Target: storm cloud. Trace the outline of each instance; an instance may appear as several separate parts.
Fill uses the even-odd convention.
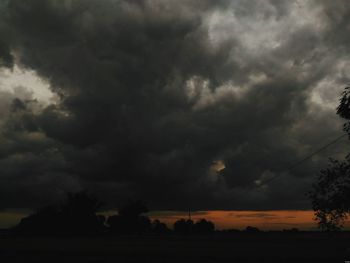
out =
[[[0,0],[0,60],[3,72],[17,67],[24,71],[32,71],[46,83],[55,98],[50,103],[41,101],[26,89],[26,83],[21,82],[12,90],[4,90],[0,79],[0,208],[31,208],[61,197],[68,191],[87,189],[94,192],[111,205],[128,198],[139,198],[147,201],[153,209],[240,209],[306,209],[311,206],[305,196],[318,171],[326,165],[328,156],[341,157],[346,153],[347,145],[345,141],[324,151],[293,171],[286,171],[287,167],[341,134],[342,121],[335,115],[339,94],[350,81],[349,32],[350,5],[346,0],[328,1],[198,1],[145,0],[135,1],[111,0],[30,0]],[[284,177],[258,188],[260,182],[280,174]]]

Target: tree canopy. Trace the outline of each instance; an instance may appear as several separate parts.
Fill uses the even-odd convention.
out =
[[[96,215],[96,213],[101,206],[101,203],[93,196],[84,191],[74,193],[69,193],[65,201],[59,205],[52,205],[41,208],[32,214],[22,219],[20,223],[13,229],[15,233],[30,235],[43,235],[47,236],[54,235],[89,235],[99,233],[104,230],[104,223],[105,219],[104,216]]]
[[[330,163],[326,169],[321,170],[318,178],[312,189],[308,194],[312,202],[312,205],[315,212],[315,218],[319,226],[322,230],[329,231],[339,230],[343,227],[344,221],[347,217],[350,211],[350,154],[348,154],[344,160],[330,159]],[[341,96],[339,105],[337,108],[337,114],[346,120],[343,129],[347,133],[350,139],[350,88],[346,87]]]

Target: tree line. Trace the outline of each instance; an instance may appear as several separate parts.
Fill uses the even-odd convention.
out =
[[[149,210],[143,201],[130,201],[119,208],[117,213],[108,217],[98,213],[103,204],[95,197],[85,191],[74,193],[69,193],[63,203],[59,204],[42,207],[32,214],[21,219],[20,223],[11,229],[12,235],[43,236],[89,236],[105,234],[107,235],[130,234],[168,234],[172,233],[181,234],[209,234],[215,232],[215,227],[214,223],[203,218],[195,222],[190,219],[180,219],[175,222],[172,230],[166,224],[157,219],[152,221],[146,214]]]

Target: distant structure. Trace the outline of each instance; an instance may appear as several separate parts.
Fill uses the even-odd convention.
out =
[[[190,222],[191,220],[191,210],[189,208],[188,212],[188,216]]]

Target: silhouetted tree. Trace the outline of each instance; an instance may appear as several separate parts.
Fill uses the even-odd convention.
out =
[[[59,227],[61,220],[61,215],[57,206],[47,206],[40,209],[31,215],[28,216],[21,219],[20,223],[12,229],[12,232],[16,234],[27,235],[37,235],[41,236],[46,235],[51,235],[60,231]]]
[[[149,232],[151,229],[151,222],[149,218],[143,215],[149,211],[146,205],[141,201],[130,201],[118,210],[118,215],[113,215],[108,218],[107,223],[110,227],[112,233],[133,234],[137,233],[139,234]]]
[[[311,199],[313,208],[315,212],[315,219],[318,223],[318,225],[322,230],[329,231],[340,230],[347,215],[350,211],[350,155],[348,155],[344,161],[340,161],[331,159],[328,168],[321,170],[321,171],[316,183],[313,185],[312,189],[308,194],[309,198]],[[339,105],[337,109],[337,114],[348,121],[343,125],[343,130],[348,133],[350,139],[350,89],[348,86],[342,94]]]
[[[65,202],[61,205],[62,222],[65,227],[65,231],[68,233],[75,233],[82,234],[91,233],[95,233],[102,230],[104,225],[104,217],[95,215],[102,205],[102,203],[96,198],[84,191],[76,193],[69,193]]]
[[[180,234],[191,234],[193,230],[193,227],[194,225],[192,220],[178,219],[174,224],[174,229],[175,233]]]
[[[205,220],[206,219],[201,219],[195,223],[193,228],[193,232],[197,234],[209,234],[214,232],[215,228],[215,226],[213,222]]]
[[[317,221],[320,228],[325,231],[331,231],[340,230],[350,210],[350,166],[349,157],[344,161],[339,161],[331,159],[329,167],[321,171],[316,184],[313,185],[313,190],[308,194],[312,201],[312,205],[315,212],[315,218]]]
[[[341,117],[348,121],[348,122],[344,124],[344,130],[349,133],[349,124],[350,116],[350,87],[346,87],[342,93],[341,96],[339,105],[337,108],[337,114]]]
[[[157,219],[152,222],[152,232],[153,232],[157,234],[165,234],[170,232],[170,230],[165,223],[160,222],[158,219]]]
[[[97,210],[100,208],[101,204],[96,198],[83,191],[74,194],[69,193],[65,202],[61,205],[56,205],[44,207],[28,217],[23,218],[17,226],[13,230],[15,233],[29,235],[43,235],[47,236],[54,235],[87,235],[99,233],[104,230],[104,217],[96,215]]]

